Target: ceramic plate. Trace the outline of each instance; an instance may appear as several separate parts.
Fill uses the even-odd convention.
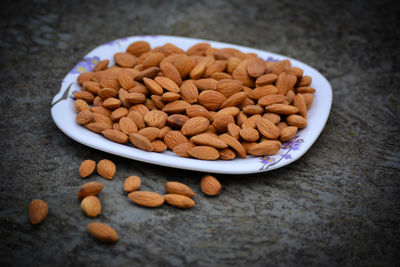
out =
[[[93,148],[124,157],[149,163],[177,168],[214,173],[237,174],[264,172],[282,167],[298,159],[309,149],[319,136],[325,125],[329,115],[332,101],[332,89],[326,78],[315,69],[297,60],[269,52],[231,44],[198,39],[170,36],[138,36],[123,38],[106,43],[94,49],[67,74],[62,82],[60,90],[53,100],[51,112],[54,122],[65,134],[76,141]],[[304,69],[304,74],[312,77],[311,87],[315,88],[314,101],[308,112],[308,126],[298,132],[297,137],[289,142],[283,144],[282,149],[276,154],[272,156],[258,157],[249,156],[245,159],[236,159],[229,161],[218,160],[214,161],[206,161],[179,157],[169,150],[162,153],[146,152],[129,145],[123,145],[110,141],[99,134],[92,132],[75,122],[76,113],[74,109],[74,101],[72,93],[80,90],[80,86],[77,82],[77,78],[80,73],[87,71],[91,71],[97,62],[106,59],[110,59],[110,65],[114,64],[113,57],[114,53],[126,50],[129,44],[139,40],[144,40],[150,43],[152,47],[159,46],[169,42],[185,50],[197,42],[208,42],[215,48],[229,47],[236,48],[244,52],[253,52],[266,60],[277,60],[289,59],[292,65]]]

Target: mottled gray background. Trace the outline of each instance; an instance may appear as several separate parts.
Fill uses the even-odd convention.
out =
[[[392,1],[186,1],[3,1],[0,10],[0,86],[0,263],[16,266],[124,266],[130,265],[256,266],[398,266],[400,242],[399,209],[399,170],[400,166],[399,135],[399,67],[400,11]],[[156,166],[103,153],[75,142],[62,133],[51,120],[50,110],[52,97],[58,92],[61,80],[83,56],[98,45],[122,37],[147,34],[160,34],[202,38],[244,45],[293,57],[318,69],[331,83],[334,93],[333,107],[325,129],[311,149],[299,160],[283,168],[265,173],[239,176],[217,175],[223,186],[222,194],[215,198],[204,197],[199,190],[200,173]],[[140,175],[143,181],[142,189],[163,193],[165,181],[178,180],[191,186],[197,194],[195,208],[183,211],[167,206],[152,210],[133,205],[122,191],[123,178],[129,175]],[[108,158],[116,162],[118,171],[114,181],[108,181],[95,175],[86,181],[102,181],[106,187],[100,195],[104,210],[98,219],[89,219],[83,215],[75,192],[84,181],[78,177],[79,163],[86,158],[97,160]],[[110,246],[96,242],[86,231],[86,223],[100,221],[112,225],[120,234],[119,242]],[[49,216],[40,226],[34,227],[27,221],[28,202],[34,198],[41,198],[48,202],[50,209]]]

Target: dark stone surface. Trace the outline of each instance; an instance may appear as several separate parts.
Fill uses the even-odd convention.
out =
[[[399,224],[399,170],[400,166],[399,135],[400,50],[399,9],[392,1],[153,1],[38,1],[7,1],[1,4],[0,37],[0,127],[0,263],[16,266],[124,266],[128,265],[271,266],[341,265],[362,266],[399,266],[400,231]],[[89,148],[71,140],[56,127],[50,116],[51,99],[58,91],[63,77],[83,56],[96,46],[121,37],[148,34],[160,34],[202,38],[239,44],[290,56],[315,67],[330,81],[334,91],[334,99],[331,114],[325,129],[311,149],[299,160],[281,169],[259,174],[234,176],[217,175],[223,185],[222,195],[213,199],[203,196],[199,189],[200,173],[156,166],[111,155]],[[137,207],[130,202],[122,191],[123,178],[129,175],[142,176],[143,189],[162,193],[165,181],[178,180],[194,188],[197,194],[195,208],[183,211],[167,206],[155,210]],[[79,163],[86,158],[97,160],[108,158],[116,162],[118,171],[114,181],[107,181],[95,175],[89,181],[102,181],[106,186],[100,197],[104,211],[98,219],[89,219],[83,215],[76,197],[77,188],[85,182],[78,175]],[[120,234],[119,243],[109,246],[98,243],[87,233],[86,224],[92,221],[100,221],[112,225]],[[28,222],[27,211],[29,200],[40,197],[49,203],[50,212],[44,223],[35,227]]]

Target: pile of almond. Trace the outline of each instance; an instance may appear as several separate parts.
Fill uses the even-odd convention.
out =
[[[114,55],[115,65],[109,67],[109,60],[100,61],[91,72],[80,73],[77,80],[83,90],[74,93],[77,114],[76,121],[87,128],[117,143],[129,144],[146,151],[162,152],[168,149],[183,157],[191,157],[204,160],[231,160],[237,157],[244,158],[248,155],[259,156],[272,155],[279,151],[283,142],[287,142],[296,136],[298,130],[307,126],[307,111],[313,101],[314,88],[310,87],[312,77],[304,75],[302,69],[292,66],[288,59],[276,62],[264,60],[253,53],[245,53],[233,48],[213,48],[207,43],[197,43],[185,51],[170,43],[152,48],[146,41],[138,41],[129,45],[126,52],[119,52]]]

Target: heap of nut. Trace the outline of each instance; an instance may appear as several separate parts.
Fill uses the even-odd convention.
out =
[[[253,53],[245,53],[233,48],[213,48],[207,43],[197,43],[185,51],[170,42],[162,46],[151,48],[150,44],[144,41],[138,41],[129,45],[126,51],[114,54],[115,65],[109,66],[110,62],[107,58],[99,62],[91,72],[81,73],[77,78],[82,90],[73,94],[76,99],[75,108],[77,112],[76,121],[90,130],[102,135],[112,141],[123,144],[131,144],[135,147],[147,151],[162,152],[168,149],[183,157],[191,157],[204,160],[231,160],[237,157],[244,158],[248,155],[259,156],[272,155],[279,151],[283,142],[287,142],[296,136],[298,130],[307,126],[307,111],[313,101],[314,88],[310,87],[312,77],[303,74],[303,70],[292,65],[288,59],[276,62],[264,60]]]
[[[166,194],[162,195],[156,192],[148,191],[141,191],[140,189],[142,182],[139,176],[134,175],[126,178],[123,184],[123,188],[132,202],[138,205],[150,208],[159,207],[166,203],[177,208],[184,209],[192,208],[195,204],[194,197],[196,195],[190,187],[180,182],[174,181],[169,181],[164,185]],[[102,205],[100,200],[97,196],[104,189],[104,184],[99,182],[91,181],[80,186],[77,192],[77,197],[80,202],[81,210],[89,217],[94,218],[100,216],[102,209]],[[102,177],[108,180],[113,180],[116,173],[116,165],[111,160],[103,159],[97,163],[93,160],[87,159],[82,162],[79,169],[79,175],[83,178],[87,178],[92,175],[95,171]],[[90,234],[103,243],[114,243],[120,238],[115,229],[105,223],[93,222],[87,225],[87,229]],[[28,216],[31,223],[35,225],[39,224],[45,220],[48,214],[48,204],[44,201],[40,199],[35,199],[30,202],[29,207]],[[208,196],[218,196],[222,188],[219,181],[214,176],[208,175],[204,175],[200,182],[200,188],[203,193]]]

